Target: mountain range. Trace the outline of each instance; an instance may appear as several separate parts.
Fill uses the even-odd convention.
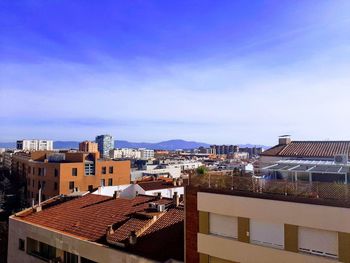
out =
[[[136,142],[131,142],[124,140],[115,140],[113,145],[117,148],[142,148],[153,149],[165,150],[188,149],[192,149],[200,147],[209,147],[210,144],[200,142],[180,140],[179,138],[175,140],[169,140],[156,143]],[[54,141],[54,149],[74,149],[78,148],[79,142],[77,141]],[[15,148],[16,144],[11,142],[3,143],[0,142],[0,148]],[[242,148],[247,147],[251,148],[255,146],[257,147],[261,147],[265,149],[269,148],[268,146],[260,145],[245,144],[241,144],[238,146]]]

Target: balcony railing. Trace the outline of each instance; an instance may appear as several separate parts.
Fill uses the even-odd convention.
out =
[[[334,202],[335,205],[350,206],[350,185],[341,183],[313,182],[309,182],[301,181],[293,182],[285,180],[274,180],[234,175],[222,172],[210,172],[203,175],[191,175],[190,182],[191,186],[214,190],[235,191],[259,194],[264,194],[299,198],[308,199],[312,199],[322,201]]]

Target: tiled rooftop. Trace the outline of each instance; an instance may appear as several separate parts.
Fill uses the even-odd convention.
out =
[[[350,157],[350,141],[293,141],[287,145],[277,145],[263,152],[261,155],[266,156],[296,157],[311,157],[332,158],[338,154],[346,154]]]
[[[170,188],[181,187],[179,186],[174,186],[172,179],[160,179],[162,180],[150,181],[141,181],[137,182],[139,186],[145,190],[146,191],[158,190],[161,189]]]
[[[108,226],[112,226],[113,232],[108,239],[118,242],[125,243],[126,249],[132,253],[138,254],[158,260],[166,260],[170,258],[182,260],[183,256],[182,250],[183,244],[183,225],[184,215],[182,206],[177,207],[173,204],[173,200],[168,198],[159,199],[153,196],[138,195],[133,199],[113,198],[105,196],[88,194],[71,200],[51,205],[39,212],[18,214],[17,218],[24,221],[67,233],[90,241],[111,245],[106,238],[107,230]],[[149,213],[149,203],[163,204],[167,207],[158,218],[153,217],[153,213]],[[128,246],[128,241],[131,231],[138,231],[137,243],[133,246]],[[167,247],[170,240],[178,240],[180,248]],[[155,243],[151,245],[147,245],[149,239],[153,239]],[[155,219],[150,223],[151,218]],[[163,252],[156,253],[158,250]]]

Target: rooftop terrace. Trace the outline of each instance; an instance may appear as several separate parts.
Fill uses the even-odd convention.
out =
[[[262,179],[254,177],[232,175],[226,172],[211,172],[203,175],[192,175],[189,184],[193,187],[197,187],[201,191],[232,195],[236,195],[259,198],[295,202],[342,207],[350,207],[350,185],[348,184],[337,183],[315,182],[310,183],[301,181],[293,182],[285,180],[280,180]]]

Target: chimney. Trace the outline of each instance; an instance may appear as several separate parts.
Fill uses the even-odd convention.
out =
[[[129,238],[129,244],[131,245],[135,245],[137,241],[137,238],[136,231],[131,231]]]
[[[161,200],[162,199],[162,195],[161,192],[158,192],[157,195],[157,200]]]
[[[138,190],[137,192],[136,190],[135,195],[138,196],[139,194]]]
[[[173,198],[173,202],[176,207],[179,206],[180,202],[180,198],[177,192],[174,192]]]
[[[108,225],[107,228],[107,232],[106,230],[107,234],[106,232],[107,236],[110,235],[114,234],[113,226],[112,225]]]
[[[290,135],[281,135],[283,136],[279,136],[279,145],[287,145],[291,143],[291,139]]]
[[[116,190],[118,191],[114,191],[113,199],[114,198],[115,199],[120,198],[121,192],[120,190]]]

